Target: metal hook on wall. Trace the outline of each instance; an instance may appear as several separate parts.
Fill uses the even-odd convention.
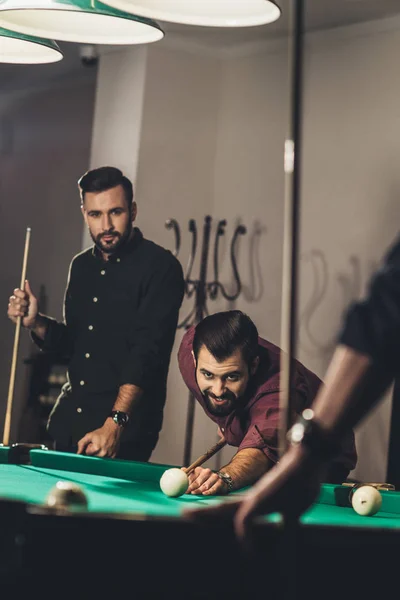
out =
[[[236,290],[229,294],[219,276],[220,259],[219,254],[219,246],[221,238],[225,235],[226,220],[224,219],[218,221],[215,233],[212,252],[213,270],[214,279],[208,282],[207,274],[209,258],[212,223],[212,217],[208,215],[204,218],[203,233],[200,257],[199,278],[193,279],[192,272],[198,250],[198,231],[195,219],[189,219],[188,228],[191,238],[191,244],[185,276],[185,294],[188,299],[194,296],[194,304],[189,312],[178,325],[178,329],[183,328],[188,329],[202,320],[209,313],[207,304],[209,300],[216,300],[219,293],[226,299],[230,301],[236,300],[241,292],[242,286],[237,264],[237,245],[239,237],[247,232],[246,227],[240,224],[236,227],[231,240],[230,249],[230,258]],[[195,400],[190,393],[186,429],[183,464],[189,464],[191,459],[191,450],[194,421]],[[181,232],[179,224],[176,219],[168,219],[165,224],[165,228],[174,230],[175,244],[174,256],[178,257],[181,245]]]

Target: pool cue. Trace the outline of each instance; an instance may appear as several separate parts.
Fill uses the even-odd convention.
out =
[[[188,476],[192,472],[193,472],[196,467],[200,466],[213,456],[224,447],[227,443],[225,439],[221,438],[217,443],[204,454],[201,456],[188,467],[184,470]]]
[[[285,143],[284,164],[285,180],[282,300],[281,345],[281,387],[280,396],[279,453],[280,459],[288,448],[287,433],[291,426],[295,412],[293,404],[292,384],[293,376],[293,363],[296,346],[298,282],[298,256],[299,238],[301,155],[303,66],[304,42],[304,24],[305,0],[291,0],[290,6],[289,61],[290,95],[288,133]],[[298,580],[299,524],[297,519],[284,517],[281,535],[277,550],[280,565],[279,580],[283,600],[295,600],[298,596]]]
[[[12,357],[11,370],[8,394],[7,404],[3,437],[3,445],[8,447],[10,436],[12,407],[14,390],[17,361],[17,357],[22,319],[23,318],[18,316],[15,331],[13,353]],[[29,226],[26,231],[25,247],[24,252],[20,289],[25,290],[25,283],[30,240],[31,230]]]
[[[291,26],[289,54],[289,70],[291,93],[288,133],[285,143],[284,167],[285,173],[284,226],[283,261],[282,293],[281,350],[281,381],[280,406],[279,451],[280,458],[287,450],[287,433],[291,426],[295,411],[293,405],[291,392],[293,375],[293,365],[296,343],[298,284],[298,258],[300,207],[300,185],[301,167],[302,99],[304,39],[304,8],[305,0],[291,0]]]

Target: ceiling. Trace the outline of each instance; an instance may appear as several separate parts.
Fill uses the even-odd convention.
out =
[[[304,0],[305,8],[305,26],[308,31],[312,31],[331,28],[374,20],[393,16],[400,15],[400,0]],[[173,24],[161,23],[166,34],[173,34],[182,39],[186,39],[220,47],[225,47],[243,43],[279,37],[287,35],[289,31],[291,0],[275,0],[282,10],[281,18],[274,23],[265,26],[230,29],[180,26]]]
[[[166,39],[176,38],[184,42],[204,45],[208,48],[228,48],[240,44],[274,38],[287,35],[289,28],[289,11],[291,4],[291,0],[276,0],[282,11],[282,17],[276,22],[266,26],[242,28],[213,28],[186,26],[167,23],[160,23],[166,34]],[[400,0],[305,0],[306,16],[306,30],[311,31],[332,28],[345,25],[359,23],[392,16],[400,15]],[[93,75],[93,69],[89,68],[83,69],[79,54],[80,46],[76,44],[59,43],[64,53],[64,60],[58,63],[47,65],[10,65],[0,64],[0,84],[2,90],[16,90],[25,88],[32,85],[39,85],[55,78],[60,78],[74,71],[80,70],[81,72]]]

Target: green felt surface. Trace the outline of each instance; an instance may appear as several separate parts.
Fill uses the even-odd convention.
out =
[[[344,486],[328,484],[324,484],[321,488],[319,496],[316,502],[300,517],[300,521],[303,525],[312,526],[343,527],[362,527],[383,528],[400,529],[400,493],[393,491],[381,491],[382,499],[382,506],[380,511],[374,515],[370,516],[364,516],[358,515],[350,505],[349,495],[351,488]],[[279,514],[274,514],[263,518],[269,522],[273,522],[278,523],[283,521]]]
[[[86,494],[89,502],[89,510],[95,512],[128,513],[138,513],[153,516],[179,517],[182,511],[187,508],[206,506],[226,501],[225,497],[215,497],[209,498],[190,495],[184,495],[178,498],[170,498],[164,495],[159,486],[159,481],[162,474],[170,466],[103,459],[36,450],[31,452],[32,465],[18,465],[2,464],[0,468],[0,497],[36,504],[42,504],[52,487],[59,481],[71,481],[80,485]]]
[[[19,500],[30,503],[42,504],[51,488],[60,480],[78,483],[87,494],[90,511],[97,512],[124,513],[138,513],[152,516],[179,517],[185,508],[204,507],[227,501],[233,497],[204,497],[189,495],[184,495],[178,498],[169,498],[160,491],[159,482],[163,472],[172,466],[165,465],[96,458],[41,450],[30,450],[32,465],[17,465],[7,464],[7,448],[0,447],[0,497]],[[317,502],[301,516],[301,523],[310,526],[347,527],[370,527],[400,529],[400,493],[392,491],[381,491],[383,500],[381,509],[376,515],[368,517],[358,515],[351,507],[349,501],[350,488],[345,486],[324,484],[321,489]],[[280,515],[274,514],[263,519],[272,522],[282,521]]]

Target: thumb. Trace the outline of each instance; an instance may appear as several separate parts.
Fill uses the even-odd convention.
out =
[[[30,284],[28,280],[25,280],[24,290],[29,296],[30,297],[35,297],[31,289]]]

